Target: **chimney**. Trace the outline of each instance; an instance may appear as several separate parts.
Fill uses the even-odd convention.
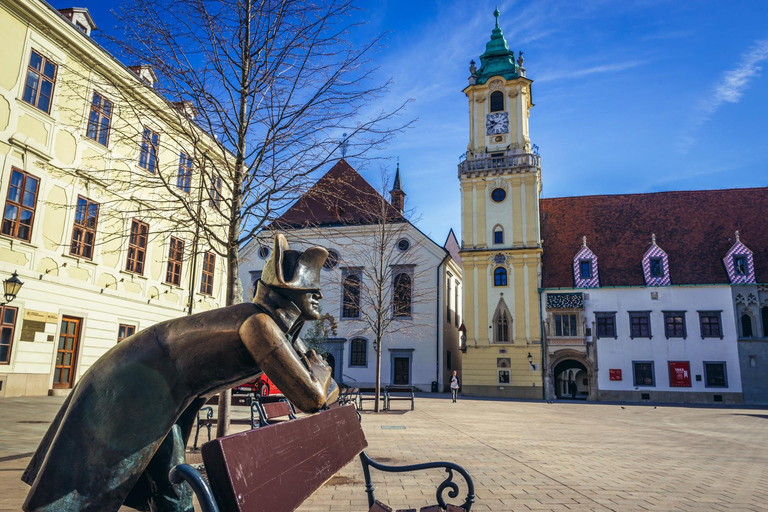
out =
[[[60,14],[69,20],[75,27],[89,37],[92,31],[97,29],[97,28],[87,8],[76,8],[71,8],[59,9]]]
[[[129,66],[129,69],[141,79],[144,84],[150,87],[154,88],[156,83],[159,81],[151,66],[144,64],[143,65]]]
[[[390,192],[391,199],[390,202],[401,214],[404,212],[404,208],[405,194],[402,189],[401,184],[400,172],[399,167],[399,161],[397,165],[396,175],[394,181],[393,188]]]
[[[189,100],[180,100],[182,101],[173,102],[174,107],[181,113],[190,120],[194,120],[196,116],[196,109],[193,102]]]

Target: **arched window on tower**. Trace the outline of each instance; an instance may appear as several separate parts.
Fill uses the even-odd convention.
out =
[[[490,94],[490,112],[495,112],[504,111],[504,93],[500,91],[496,91]]]
[[[493,317],[493,341],[500,343],[511,342],[511,326],[512,320],[507,306],[502,297],[499,302]]]
[[[499,267],[494,270],[494,286],[507,286],[507,271],[504,267]]]
[[[764,306],[761,311],[761,315],[763,332],[763,337],[768,337],[768,306]]]
[[[412,279],[407,273],[398,273],[393,280],[393,296],[394,308],[393,315],[396,317],[412,317]]]
[[[753,336],[752,320],[749,314],[744,313],[741,317],[741,324],[742,338],[752,338]]]
[[[494,244],[503,244],[504,242],[504,235],[503,228],[500,226],[495,226],[493,236]]]

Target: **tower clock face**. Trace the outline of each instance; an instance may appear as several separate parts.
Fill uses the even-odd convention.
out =
[[[498,112],[496,113],[487,114],[486,119],[486,134],[489,135],[500,134],[509,132],[509,120],[507,112]]]

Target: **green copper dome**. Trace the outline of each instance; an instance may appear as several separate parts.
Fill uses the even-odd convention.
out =
[[[510,50],[501,30],[499,26],[499,11],[497,7],[494,13],[496,20],[496,25],[492,32],[491,39],[486,45],[486,51],[480,56],[481,66],[476,72],[477,84],[484,84],[491,76],[501,76],[507,79],[518,78],[518,67],[515,62],[514,56],[514,52]]]

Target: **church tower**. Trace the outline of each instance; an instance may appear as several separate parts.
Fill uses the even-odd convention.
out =
[[[464,299],[464,343],[462,391],[468,395],[542,399],[540,305],[539,295],[542,250],[539,219],[539,199],[541,191],[540,157],[532,151],[528,122],[530,109],[533,105],[531,91],[532,80],[527,79],[521,52],[516,60],[499,26],[499,9],[494,12],[496,23],[485,51],[480,57],[480,67],[471,61],[469,84],[464,90],[469,102],[469,141],[465,160],[458,165],[458,172],[461,186],[462,230],[461,256],[465,288]]]

